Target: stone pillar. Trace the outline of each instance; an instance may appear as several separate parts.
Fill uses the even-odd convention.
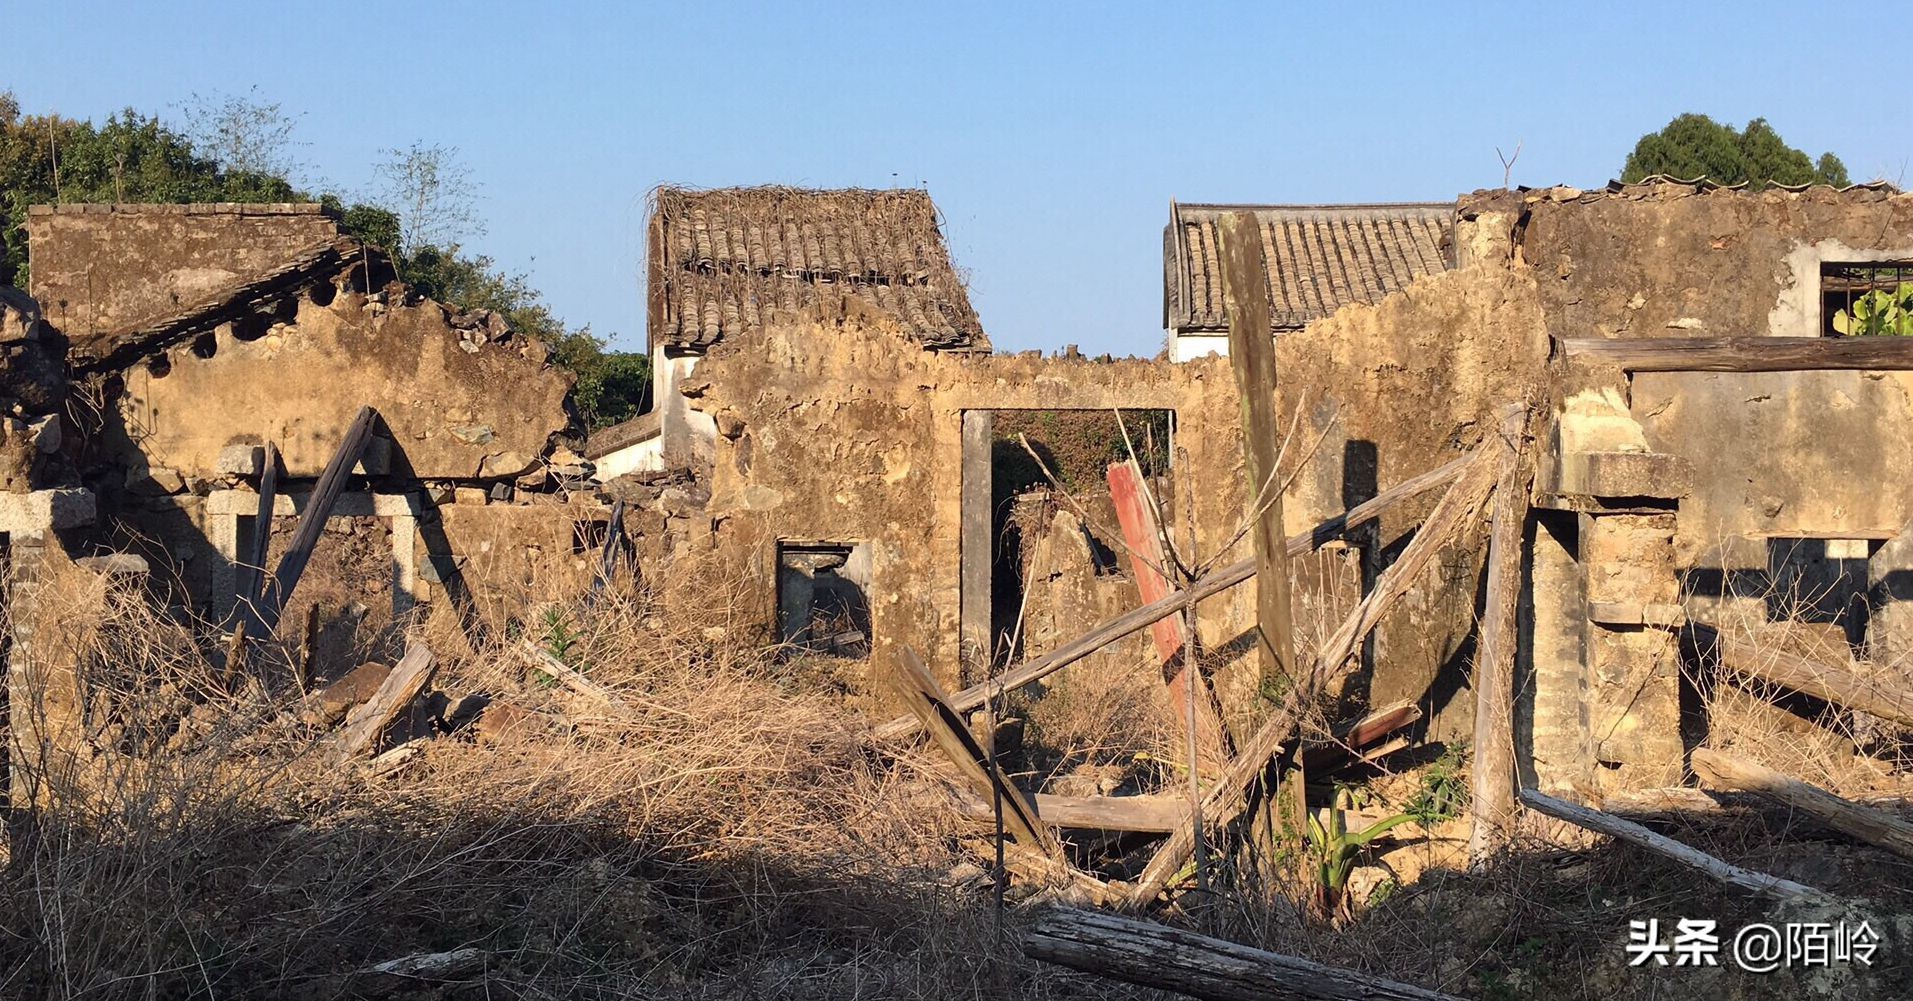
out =
[[[1590,613],[1586,646],[1589,689],[1589,734],[1603,792],[1677,784],[1684,768],[1680,721],[1680,657],[1677,615],[1662,610],[1678,608],[1679,588],[1673,549],[1675,514],[1669,513],[1584,515],[1580,522],[1580,552]]]
[[[1529,571],[1522,611],[1527,679],[1518,687],[1517,739],[1517,757],[1523,782],[1548,794],[1578,800],[1595,787],[1589,716],[1590,696],[1584,647],[1587,629],[1586,583],[1577,559],[1578,518],[1569,513],[1541,511],[1533,521]]]
[[[993,521],[993,466],[992,461],[993,414],[987,410],[970,410],[962,412],[960,464],[960,548],[959,635],[962,660],[987,676],[992,645]]]

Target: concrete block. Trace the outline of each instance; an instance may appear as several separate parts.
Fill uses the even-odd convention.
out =
[[[219,454],[216,465],[216,471],[223,474],[244,478],[253,478],[262,474],[264,461],[264,450],[262,446],[241,444],[226,446]]]
[[[1591,621],[1604,626],[1650,626],[1666,628],[1678,628],[1687,624],[1686,609],[1678,603],[1590,602],[1588,606],[1588,616]]]
[[[96,514],[96,501],[92,492],[82,489],[40,490],[25,494],[0,494],[0,533],[40,533],[50,530],[92,524]]]
[[[148,467],[129,468],[125,478],[125,484],[128,490],[136,494],[148,496],[164,496],[183,492],[186,487],[185,479],[178,471],[167,467]]]
[[[1683,457],[1656,452],[1575,452],[1561,455],[1555,467],[1558,481],[1554,486],[1554,493],[1599,497],[1648,497],[1666,499],[1677,499],[1688,495],[1692,488],[1694,475],[1691,463]]]
[[[147,560],[137,554],[125,553],[115,553],[107,555],[84,557],[75,560],[75,565],[104,576],[143,576],[150,573],[150,567]]]

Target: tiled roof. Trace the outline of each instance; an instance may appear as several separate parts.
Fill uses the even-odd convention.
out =
[[[700,352],[727,335],[763,324],[776,309],[798,310],[822,298],[847,292],[893,315],[925,348],[987,351],[990,346],[951,262],[929,194],[919,190],[809,190],[763,187],[695,191],[667,187],[656,191],[650,235],[650,335],[652,343]]]
[[[1226,331],[1227,325],[1219,263],[1218,220],[1227,212],[1250,211],[1260,223],[1271,298],[1271,323],[1275,329],[1296,329],[1353,302],[1374,303],[1423,275],[1451,268],[1454,202],[1359,205],[1287,206],[1178,205],[1164,234],[1164,326],[1179,332]]]
[[[661,414],[653,410],[619,423],[589,433],[583,454],[587,460],[594,461],[612,453],[653,438],[659,434],[661,429]]]

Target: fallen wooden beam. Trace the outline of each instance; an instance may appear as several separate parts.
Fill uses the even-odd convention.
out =
[[[1584,338],[1555,340],[1558,352],[1569,361],[1581,360],[1613,365],[1630,372],[1725,372],[1742,373],[1827,370],[1913,370],[1913,341],[1892,337],[1728,337],[1720,338]]]
[[[1563,821],[1640,846],[1700,872],[1727,885],[1782,901],[1799,901],[1821,906],[1838,904],[1838,900],[1822,891],[1786,879],[1741,868],[1617,816],[1561,800],[1531,789],[1523,789],[1519,794],[1520,801],[1531,809]]]
[[[1913,858],[1913,824],[1879,810],[1864,806],[1802,781],[1752,762],[1703,747],[1692,752],[1691,759],[1695,772],[1710,785],[1756,794],[1779,804],[1811,815],[1829,826],[1858,840],[1881,847],[1907,858]]]
[[[1072,908],[1053,908],[1040,915],[1022,937],[1022,949],[1030,957],[1117,980],[1218,1001],[1270,1001],[1277,998],[1298,1001],[1461,1001],[1457,997],[1347,969],[1333,967],[1146,921]]]
[[[961,716],[948,706],[948,699],[914,650],[905,647],[892,678],[894,688],[920,720],[936,744],[950,760],[972,792],[988,801],[1000,802],[1005,830],[1022,846],[1053,859],[1061,859],[1061,845],[1019,788],[1004,777],[967,729]]]
[[[1175,829],[1187,822],[1189,803],[1185,797],[1157,795],[1074,797],[1039,793],[1034,796],[1033,807],[1040,820],[1058,828],[1163,834]],[[967,790],[955,790],[958,812],[971,820],[988,821],[994,817],[990,804]]]
[[[1476,512],[1492,490],[1499,464],[1499,442],[1485,442],[1467,457],[1457,481],[1443,496],[1397,560],[1382,575],[1375,587],[1323,644],[1307,684],[1292,691],[1243,744],[1223,776],[1203,799],[1199,813],[1205,824],[1220,829],[1234,822],[1249,803],[1250,787],[1288,743],[1307,701],[1331,678],[1351,667],[1362,641],[1469,517]],[[1189,826],[1174,831],[1144,868],[1126,905],[1139,908],[1156,898],[1191,857],[1198,834]]]
[[[1523,410],[1518,437],[1508,443],[1495,493],[1487,560],[1486,588],[1471,681],[1475,696],[1474,757],[1470,770],[1472,827],[1469,845],[1471,863],[1480,866],[1506,842],[1516,814],[1514,733],[1517,614],[1529,489],[1524,453],[1527,410]]]
[[[631,713],[631,708],[610,689],[584,675],[538,645],[534,640],[527,638],[514,648],[515,652],[534,669],[545,674],[572,691],[585,696],[606,707],[621,713]]]
[[[336,758],[350,758],[374,749],[379,738],[429,682],[436,667],[435,657],[421,641],[409,640],[406,653],[386,678],[372,698],[348,713],[345,729],[341,735]]]
[[[1877,684],[1843,669],[1772,648],[1764,648],[1750,638],[1711,624],[1696,621],[1692,625],[1698,639],[1713,642],[1723,666],[1734,672],[1759,681],[1767,682],[1848,708],[1860,710],[1907,725],[1913,725],[1913,692]]]
[[[286,605],[304,572],[329,516],[372,434],[378,415],[374,408],[366,406],[361,409],[316,483],[288,548],[264,588],[258,611],[262,639],[272,634]],[[269,532],[269,520],[264,528]]]
[[[1167,616],[1181,612],[1187,602],[1207,599],[1249,579],[1255,573],[1255,560],[1247,559],[1218,569],[1185,588],[1112,619],[1046,655],[1027,662],[999,676],[951,695],[949,705],[960,713],[979,708],[998,692],[1013,690],[1043,678]],[[1362,524],[1398,504],[1456,480],[1471,462],[1472,453],[1404,481],[1339,516],[1326,520],[1309,531],[1289,537],[1287,544],[1290,555],[1302,554],[1344,535],[1351,526]],[[902,739],[920,730],[920,722],[913,716],[902,716],[876,727],[873,735],[880,740]]]

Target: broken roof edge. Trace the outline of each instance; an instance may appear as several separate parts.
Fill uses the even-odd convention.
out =
[[[582,454],[586,460],[594,462],[615,452],[640,444],[658,437],[661,432],[661,412],[654,409],[622,422],[591,432],[587,435]]]
[[[768,323],[775,312],[806,308],[836,289],[893,316],[923,349],[943,352],[974,353],[991,351],[991,343],[969,298],[967,277],[952,259],[946,218],[926,188],[812,188],[775,184],[707,188],[661,183],[648,193],[648,343],[669,353],[700,354],[725,336]]]
[[[294,215],[333,215],[321,201],[306,202],[264,202],[258,203],[236,202],[202,203],[105,202],[99,203],[72,202],[29,205],[28,216],[96,214],[189,215],[232,215],[255,216]]]
[[[1164,262],[1161,317],[1169,336],[1226,334],[1226,306],[1222,301],[1215,229],[1227,214],[1248,212],[1262,229],[1271,302],[1269,329],[1277,333],[1300,329],[1352,302],[1372,302],[1402,289],[1423,275],[1453,268],[1452,235],[1464,195],[1445,201],[1399,201],[1315,204],[1171,202],[1171,216],[1163,235]]]

